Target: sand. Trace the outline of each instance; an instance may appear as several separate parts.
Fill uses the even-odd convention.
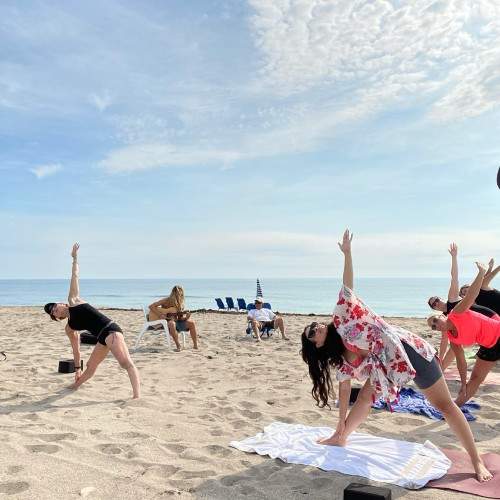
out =
[[[73,381],[73,374],[57,374],[58,360],[72,357],[70,346],[61,324],[50,321],[40,308],[4,307],[0,309],[0,351],[7,351],[8,360],[0,363],[0,497],[20,499],[134,499],[167,498],[212,499],[342,499],[342,491],[350,482],[368,482],[364,479],[295,465],[241,452],[228,446],[229,441],[253,435],[273,421],[336,426],[337,410],[317,409],[310,395],[311,386],[305,365],[299,357],[300,335],[304,325],[314,319],[328,321],[327,317],[284,316],[291,341],[283,341],[276,335],[258,345],[245,336],[246,321],[243,314],[200,312],[193,315],[200,333],[200,351],[194,351],[188,338],[186,349],[179,353],[166,349],[162,336],[156,333],[147,334],[133,358],[141,374],[143,398],[132,401],[128,377],[110,354],[100,367],[94,378],[76,392],[63,389]],[[455,438],[445,423],[417,416],[374,411],[360,430],[378,435],[421,442],[428,439],[440,447],[458,448]],[[488,385],[480,389],[475,399],[483,406],[472,426],[480,451],[500,452],[500,411],[498,386]],[[142,323],[142,312],[113,310],[106,313],[123,327],[128,345],[132,346]],[[432,489],[410,491],[392,485],[393,498],[421,499],[473,498],[467,495]],[[424,320],[393,318],[394,322],[430,339]],[[93,346],[82,345],[82,358],[87,360]],[[449,384],[453,394],[458,390],[458,382],[452,380]]]

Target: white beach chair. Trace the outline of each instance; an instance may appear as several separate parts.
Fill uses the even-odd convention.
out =
[[[148,306],[142,306],[144,317],[144,324],[141,331],[138,335],[133,349],[137,349],[139,343],[145,333],[149,331],[154,333],[163,331],[167,345],[170,349],[170,336],[168,328],[167,320],[158,320],[150,321],[148,318]],[[186,340],[185,336],[186,332],[182,331],[183,332],[177,332],[182,334],[182,338],[183,348],[185,348]],[[163,329],[157,329],[151,330],[148,328],[157,325],[161,325]]]

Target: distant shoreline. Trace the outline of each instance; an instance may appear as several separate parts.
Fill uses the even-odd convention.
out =
[[[246,310],[234,311],[225,311],[214,309],[206,309],[203,308],[199,309],[188,309],[192,313],[206,313],[226,315],[244,315]],[[285,316],[314,317],[331,317],[331,313],[316,313],[314,312],[308,313],[273,311],[278,314]],[[20,309],[25,308],[40,309],[42,305],[0,305],[0,309]],[[105,311],[133,311],[142,312],[142,309],[138,308],[114,307],[99,307],[100,310]],[[384,318],[405,319],[414,319],[418,320],[425,319],[427,316],[396,316],[380,315]]]

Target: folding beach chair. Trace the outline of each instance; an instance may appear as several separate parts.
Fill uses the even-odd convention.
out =
[[[166,343],[170,349],[170,336],[168,328],[167,320],[158,320],[150,321],[149,318],[148,308],[146,306],[142,306],[144,317],[144,323],[141,331],[138,335],[133,349],[137,348],[140,341],[146,332],[163,332],[165,337]],[[182,334],[183,347],[185,348],[185,332],[177,332]],[[159,325],[163,328],[158,329],[154,327]]]
[[[261,338],[265,333],[269,338],[273,334],[274,328],[270,327],[264,327],[260,330],[261,334]],[[247,324],[246,332],[247,336],[253,334],[253,329],[251,323],[251,321],[248,321]],[[255,305],[249,303],[247,306],[247,311],[249,311],[253,309],[255,309]]]
[[[237,298],[238,309],[241,310],[247,310],[247,306],[245,300],[242,298]]]
[[[219,310],[226,310],[226,308],[221,298],[215,298],[215,300]]]
[[[232,297],[226,297],[225,299],[227,304],[228,310],[236,310],[236,308]]]

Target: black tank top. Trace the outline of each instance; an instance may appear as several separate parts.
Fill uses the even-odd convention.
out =
[[[470,307],[470,310],[481,314],[485,316],[490,317],[494,316],[496,314],[495,311],[487,307],[480,305],[476,303]],[[449,300],[447,303],[447,311],[442,314],[447,315],[451,312],[451,310],[461,301],[450,302]]]
[[[481,289],[476,300],[476,303],[489,308],[493,310],[500,315],[500,291],[496,289],[489,290],[485,290]]]
[[[84,303],[69,307],[69,317],[68,324],[71,329],[78,331],[87,330],[93,335],[98,336],[101,332],[112,320],[94,308],[94,307],[87,303]]]

